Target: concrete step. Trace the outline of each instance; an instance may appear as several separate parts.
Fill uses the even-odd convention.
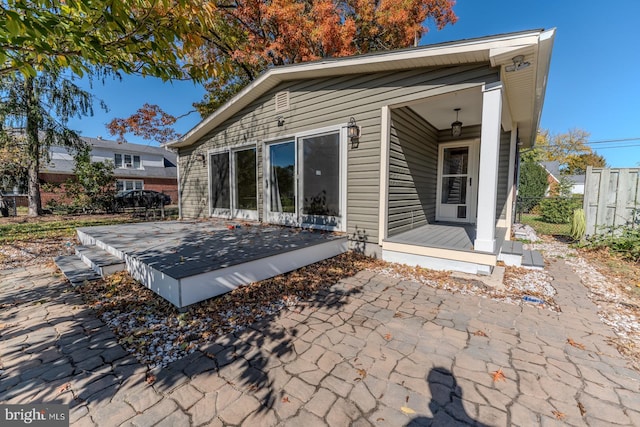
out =
[[[76,255],[90,268],[103,277],[126,269],[125,262],[121,259],[96,246],[76,246]]]
[[[92,281],[100,279],[100,275],[89,267],[77,256],[61,256],[54,258],[54,262],[72,284],[74,286],[82,285],[87,281]]]
[[[544,269],[545,267],[544,260],[542,256],[538,251],[532,250],[525,250],[522,256],[522,266],[526,268],[533,269]]]
[[[505,265],[510,266],[514,266],[519,267],[522,265],[523,245],[521,242],[515,241],[504,241],[501,247],[500,252],[498,256],[498,261],[502,261]]]

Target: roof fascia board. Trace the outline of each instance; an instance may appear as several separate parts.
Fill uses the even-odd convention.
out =
[[[537,52],[538,57],[536,61],[537,67],[535,89],[535,96],[534,113],[535,115],[532,119],[532,133],[530,143],[530,147],[534,147],[538,128],[540,123],[548,79],[548,75],[550,67],[551,57],[555,36],[556,29],[553,28],[541,33],[539,37],[539,42]]]
[[[462,54],[481,51],[486,51],[489,59],[492,49],[520,48],[524,46],[538,43],[541,31],[535,31],[477,39],[466,40],[430,46],[426,46],[404,50],[378,53],[347,58],[342,58],[303,63],[269,69],[257,79],[242,90],[238,94],[193,128],[178,140],[167,144],[168,147],[175,148],[185,147],[191,145],[234,114],[267,91],[283,81],[297,79],[302,79],[311,75],[315,77],[327,77],[351,68],[363,69],[352,72],[366,72],[366,67],[377,64],[386,63],[392,64],[392,68],[396,69],[406,68],[404,63],[409,61],[424,60],[427,67],[429,58],[451,56],[452,63],[459,63],[454,61],[455,57]]]

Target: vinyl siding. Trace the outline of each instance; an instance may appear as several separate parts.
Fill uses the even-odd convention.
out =
[[[295,134],[320,128],[344,125],[353,116],[362,130],[359,147],[355,149],[348,148],[347,169],[347,232],[352,235],[357,229],[370,243],[378,240],[380,137],[381,108],[386,105],[408,103],[431,96],[462,89],[497,80],[498,73],[485,63],[453,67],[413,69],[401,72],[345,75],[340,77],[284,82],[262,96],[191,146],[179,150],[182,200],[182,213],[184,217],[207,217],[209,213],[207,168],[195,160],[196,154],[218,148],[244,143],[257,143],[258,150],[259,210],[260,219],[264,219],[262,194],[265,186],[262,170],[263,154],[263,141],[292,140]],[[290,91],[290,109],[276,114],[274,95],[283,90]],[[285,123],[283,127],[277,127],[277,116],[283,116]]]
[[[388,235],[392,236],[435,220],[435,199],[437,179],[437,157],[438,153],[437,130],[408,107],[392,110],[389,161]]]

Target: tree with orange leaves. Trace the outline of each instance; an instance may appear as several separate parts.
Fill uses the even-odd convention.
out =
[[[204,2],[215,10],[207,16],[207,23],[196,18],[187,44],[190,66],[209,76],[204,85],[208,93],[202,101],[193,105],[203,117],[210,114],[269,67],[350,55],[409,47],[417,44],[421,37],[428,32],[430,23],[439,29],[458,21],[453,9],[456,0],[219,0],[215,4]],[[153,136],[153,128],[137,122],[133,117],[126,119],[115,119],[107,126],[112,135],[122,136],[129,132],[148,138]],[[161,125],[158,130],[167,128]],[[154,110],[157,115],[162,111]]]
[[[268,67],[316,60],[329,57],[338,57],[414,46],[428,30],[427,22],[433,22],[438,30],[457,21],[457,17],[453,11],[455,0],[224,0],[218,4],[219,18],[218,25],[201,35],[203,43],[200,49],[190,52],[195,63],[206,67],[213,63],[221,64],[220,71],[204,84],[210,94],[201,102],[194,105],[203,116],[211,113]]]

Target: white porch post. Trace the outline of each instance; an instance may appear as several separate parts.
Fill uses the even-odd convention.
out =
[[[494,252],[495,248],[496,214],[498,171],[502,105],[502,82],[496,82],[483,86],[483,99],[481,133],[478,190],[478,205],[476,238],[474,244],[474,251]]]

